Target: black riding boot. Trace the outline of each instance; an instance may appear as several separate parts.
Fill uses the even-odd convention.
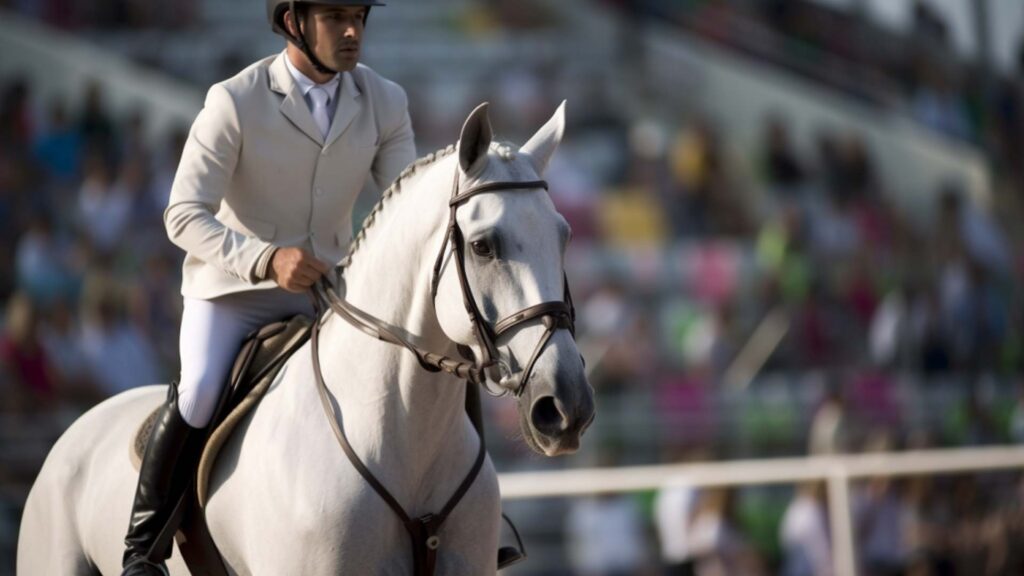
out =
[[[125,540],[126,548],[123,558],[123,576],[151,576],[167,574],[164,562],[170,556],[173,536],[177,526],[168,526],[177,505],[194,475],[205,437],[205,430],[190,427],[183,419],[178,408],[176,386],[171,383],[166,402],[157,418],[143,458],[129,526]]]

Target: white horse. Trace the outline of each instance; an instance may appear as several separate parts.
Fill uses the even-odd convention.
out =
[[[290,358],[263,400],[238,427],[212,471],[206,514],[210,531],[231,573],[275,575],[412,575],[412,546],[404,525],[347,459],[331,430],[316,387],[309,343]],[[477,359],[487,352],[477,339],[463,299],[452,243],[448,242],[433,292],[435,258],[446,236],[453,182],[462,190],[491,182],[534,182],[544,171],[564,131],[564,106],[519,150],[493,143],[484,104],[467,118],[459,143],[415,162],[383,196],[351,247],[338,291],[344,299],[419,346],[455,357],[457,345],[469,346]],[[408,350],[371,338],[334,314],[322,324],[319,355],[325,382],[340,411],[339,420],[360,460],[412,517],[439,512],[466,476],[478,454],[479,438],[464,409],[464,383],[443,372],[427,372]],[[144,418],[164,399],[166,387],[149,386],[122,393],[93,408],[74,423],[52,449],[27,499],[18,546],[18,576],[118,574],[137,475],[130,463],[128,441]],[[541,302],[562,302],[564,295],[563,257],[570,230],[542,188],[489,191],[470,197],[457,208],[465,272],[475,302],[488,324]],[[593,397],[576,344],[568,330],[545,331],[549,318],[536,317],[500,334],[495,343],[504,388],[515,388],[535,350],[541,350],[517,403],[524,440],[535,451],[551,456],[576,451],[581,434],[594,416]],[[478,575],[495,573],[500,521],[500,498],[496,474],[489,459],[438,533],[437,574]],[[176,549],[168,564],[171,574],[189,573]]]

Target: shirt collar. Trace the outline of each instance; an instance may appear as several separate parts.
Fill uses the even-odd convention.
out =
[[[315,86],[319,86],[326,90],[331,99],[335,97],[340,79],[342,73],[337,73],[327,82],[323,84],[318,84],[298,70],[291,62],[290,57],[286,54],[284,59],[287,68],[303,96],[308,95],[309,91]]]

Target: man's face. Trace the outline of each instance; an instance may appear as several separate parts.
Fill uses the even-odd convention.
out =
[[[338,71],[349,71],[356,67],[359,58],[365,18],[367,8],[359,6],[337,6],[311,5],[303,24],[305,37],[314,54],[325,66]]]

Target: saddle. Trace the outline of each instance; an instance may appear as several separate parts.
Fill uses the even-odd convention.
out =
[[[179,522],[175,540],[192,575],[226,576],[227,572],[207,527],[204,511],[209,495],[209,477],[221,449],[237,425],[262,398],[289,357],[309,340],[314,320],[304,315],[297,315],[289,319],[273,323],[253,332],[245,339],[233,365],[228,385],[223,390],[209,427],[210,431],[198,466],[194,486],[187,491],[172,517],[172,523]],[[159,407],[145,419],[134,437],[130,457],[136,469],[140,468],[143,455],[159,411]]]

